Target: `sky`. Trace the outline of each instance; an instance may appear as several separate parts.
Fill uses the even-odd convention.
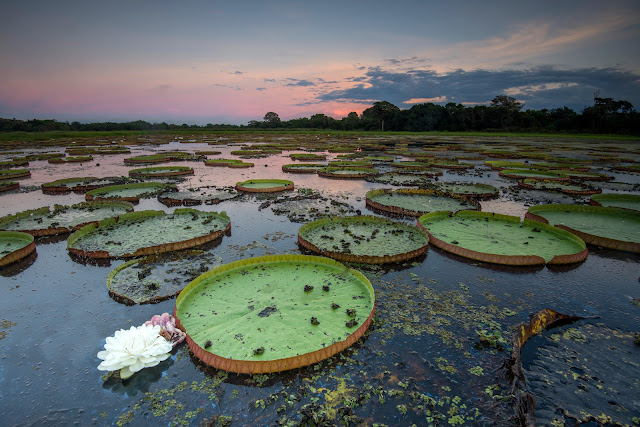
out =
[[[630,101],[640,111],[640,0],[469,1],[389,0],[258,1],[72,0],[10,0],[3,5],[0,29],[0,117],[85,122],[146,120],[152,122],[200,124],[213,123],[245,124],[251,120],[262,120],[266,112],[274,111],[284,120],[322,113],[339,119],[354,111],[360,113],[377,101],[389,101],[403,110],[419,103],[486,105],[497,95],[509,95],[524,103],[524,109],[560,108],[566,106],[578,112],[593,104],[594,95]]]

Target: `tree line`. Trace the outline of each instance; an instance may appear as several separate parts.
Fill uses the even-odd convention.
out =
[[[158,123],[150,123],[142,120],[121,123],[107,122],[96,123],[60,122],[53,120],[32,120],[0,119],[0,132],[21,131],[25,132],[42,131],[115,131],[127,130],[146,131],[192,129],[215,130],[266,129],[326,129],[350,131],[400,131],[417,132],[440,131],[490,131],[595,133],[640,134],[640,115],[629,101],[600,98],[596,92],[593,105],[585,108],[580,114],[567,107],[536,110],[523,110],[523,105],[514,98],[504,95],[498,95],[487,105],[466,106],[454,103],[443,105],[428,103],[416,104],[404,110],[386,101],[376,102],[360,114],[352,112],[345,117],[338,119],[322,114],[282,121],[276,112],[267,112],[262,121],[252,120],[246,125],[216,124],[197,125]]]

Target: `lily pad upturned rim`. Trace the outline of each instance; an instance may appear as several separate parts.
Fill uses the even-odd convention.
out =
[[[389,205],[385,205],[372,199],[372,197],[382,194],[391,194],[395,193],[405,195],[414,196],[430,196],[452,198],[465,202],[475,207],[479,210],[481,207],[477,200],[467,197],[437,190],[427,189],[399,189],[395,190],[387,189],[378,189],[376,190],[371,190],[366,193],[366,205],[378,210],[404,216],[420,217],[427,212],[421,211],[415,211],[410,209],[406,209],[398,206]]]
[[[235,187],[239,191],[249,192],[254,193],[264,193],[285,191],[294,189],[294,184],[291,180],[271,179],[249,179],[241,182],[237,182]],[[253,188],[244,186],[244,184],[249,184],[251,183],[274,183],[273,187],[259,188]]]
[[[534,190],[547,190],[535,187],[535,183],[549,183],[553,185],[561,185],[566,184],[579,186],[584,188],[584,190],[577,190],[558,188],[554,188],[550,189],[550,190],[572,195],[590,195],[602,193],[602,189],[598,188],[593,188],[581,183],[575,182],[571,182],[567,183],[566,181],[529,179],[525,179],[523,180],[519,180],[517,186],[522,188]],[[532,180],[534,183],[531,183]]]
[[[51,236],[73,232],[78,230],[87,225],[96,223],[100,221],[91,221],[83,223],[77,224],[72,227],[51,227],[40,229],[24,229],[18,231],[37,237]],[[87,201],[69,206],[62,206],[62,208],[80,208],[88,206],[120,206],[128,208],[130,212],[133,211],[133,204],[125,201],[99,201],[85,202]],[[23,211],[0,218],[0,229],[3,223],[30,216],[34,214],[42,214],[51,212],[50,207],[47,206],[39,208],[33,209]],[[54,205],[58,206],[62,205]]]
[[[208,159],[210,160],[205,160],[204,163],[206,166],[215,167],[227,167],[230,165],[228,164],[237,163],[242,163],[242,161],[238,159]]]
[[[598,194],[591,197],[589,203],[594,206],[605,206],[600,202],[615,201],[632,201],[638,203],[640,207],[640,195],[635,194],[617,193],[607,193],[603,194]],[[635,209],[630,208],[626,208],[619,206],[609,206],[612,207],[618,207],[624,209]],[[640,210],[639,208],[635,210]]]
[[[98,180],[100,178],[94,177],[73,177],[71,178],[65,178],[41,184],[41,188],[43,192],[56,193],[69,193],[73,191],[76,187],[90,188],[86,191],[96,188],[90,186],[90,183]],[[86,181],[87,186],[80,186],[70,187],[63,184],[74,182],[85,183]]]
[[[330,258],[345,262],[369,264],[384,264],[402,262],[424,254],[428,250],[429,236],[423,230],[417,227],[410,225],[393,221],[387,218],[371,216],[348,216],[350,217],[332,218],[322,218],[311,222],[301,226],[298,232],[298,243],[306,249]],[[326,223],[345,222],[362,222],[360,221],[378,222],[386,224],[392,224],[393,226],[407,229],[416,230],[423,234],[425,238],[425,244],[416,250],[397,254],[380,256],[376,255],[359,255],[327,250],[322,250],[302,236],[308,229],[319,227]]]
[[[25,245],[24,246],[5,255],[0,258],[0,268],[18,261],[28,256],[36,250],[35,240],[33,235],[27,233],[15,231],[0,231],[0,241],[5,238],[24,240]]]
[[[188,214],[195,211],[199,214],[213,215],[227,219],[228,223],[224,230],[217,230],[205,235],[181,241],[168,242],[150,246],[139,248],[134,252],[120,255],[114,255],[105,250],[87,251],[80,249],[71,247],[76,241],[100,227],[110,225],[115,223],[136,220],[140,218],[169,215],[163,211],[147,210],[127,213],[116,218],[111,218],[86,225],[73,233],[67,240],[67,248],[70,253],[82,257],[105,259],[123,259],[148,255],[152,255],[171,251],[192,248],[207,243],[216,239],[231,229],[231,223],[229,218],[224,211],[220,213],[214,212],[205,212],[187,208],[177,208],[172,214]]]
[[[424,230],[429,236],[429,241],[435,246],[448,252],[467,258],[479,261],[496,264],[519,266],[550,265],[557,265],[575,263],[584,260],[588,255],[588,250],[584,241],[577,236],[563,229],[547,224],[536,224],[536,227],[543,228],[574,241],[584,248],[582,251],[572,254],[556,255],[547,263],[543,257],[536,255],[507,255],[495,254],[477,251],[446,242],[433,236],[422,223],[431,220],[438,220],[446,217],[461,216],[493,218],[491,219],[517,223],[520,224],[521,222],[519,217],[489,212],[469,211],[459,211],[455,213],[439,211],[426,214],[420,217],[417,222],[418,227]],[[535,221],[528,219],[524,219],[522,223],[529,224]]]
[[[540,222],[549,225],[549,221],[540,214],[546,210],[551,211],[578,211],[594,213],[606,213],[624,216],[629,216],[640,217],[640,213],[630,209],[580,205],[560,204],[549,204],[545,205],[539,205],[530,207],[526,213],[525,218]],[[583,232],[561,224],[553,225],[567,231],[579,237],[588,244],[594,245],[617,250],[640,253],[640,242],[629,242]]]
[[[142,178],[147,177],[151,178],[160,177],[167,177],[176,176],[191,175],[195,174],[193,168],[186,166],[159,166],[157,167],[153,167],[133,169],[128,172],[130,177]]]
[[[190,349],[197,358],[208,365],[231,372],[251,374],[279,372],[310,365],[326,359],[349,347],[362,337],[371,324],[375,310],[375,292],[370,282],[361,272],[349,268],[333,260],[324,257],[304,255],[269,255],[241,260],[219,266],[199,276],[186,286],[177,298],[173,313],[175,317],[177,326],[186,333],[186,340]],[[345,339],[318,350],[287,358],[265,361],[236,360],[222,357],[207,351],[194,342],[180,321],[178,308],[185,297],[203,281],[215,275],[241,268],[273,262],[297,262],[314,263],[343,268],[363,283],[370,291],[373,301],[373,307],[365,321],[352,333]]]

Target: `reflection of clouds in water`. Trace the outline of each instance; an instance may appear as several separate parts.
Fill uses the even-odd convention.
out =
[[[130,397],[137,395],[140,392],[145,393],[149,392],[150,386],[159,380],[164,376],[163,373],[168,370],[170,366],[174,363],[174,357],[170,357],[156,366],[145,368],[135,374],[127,380],[122,380],[118,378],[109,377],[102,385],[103,388],[116,394],[123,395]]]

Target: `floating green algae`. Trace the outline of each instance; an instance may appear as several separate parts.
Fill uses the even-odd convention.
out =
[[[84,227],[70,236],[67,246],[69,250],[80,253],[107,252],[109,257],[125,257],[143,255],[140,251],[161,246],[150,252],[165,252],[171,250],[183,249],[194,245],[187,246],[181,242],[194,241],[216,232],[224,232],[231,223],[226,213],[203,212],[192,209],[184,208],[175,210],[173,214],[166,214],[161,211],[141,211],[123,215],[118,220],[110,219]],[[205,243],[206,241],[193,243],[198,244]]]
[[[569,255],[579,253],[585,249],[585,244],[578,238],[563,230],[547,226],[534,221],[527,220],[523,222],[517,217],[481,212],[461,211],[451,216],[444,212],[438,212],[425,215],[419,218],[419,223],[432,235],[443,242],[473,251],[486,254],[514,256],[533,255],[541,257],[547,262],[559,255]]]
[[[176,303],[176,315],[193,341],[202,348],[224,358],[244,361],[267,361],[295,357],[319,350],[346,339],[367,320],[374,307],[374,293],[369,281],[360,273],[327,258],[296,255],[279,255],[254,258],[224,265],[198,277],[181,293]]]
[[[199,275],[221,264],[220,258],[208,252],[190,250],[157,255],[129,261],[112,270],[107,279],[107,287],[110,294],[117,300],[129,304],[141,304],[161,301],[177,295],[185,286]]]
[[[313,245],[321,251],[336,252],[359,256],[370,256],[379,257],[403,254],[418,250],[426,246],[429,238],[418,228],[379,217],[355,216],[349,217],[326,219],[321,219],[305,225],[299,229],[299,236]]]
[[[71,206],[55,205],[53,210],[47,207],[24,211],[14,215],[10,215],[0,218],[0,229],[5,230],[22,231],[31,232],[35,230],[41,230],[50,228],[54,229],[65,229],[69,231],[80,225],[122,215],[133,210],[132,204],[124,202],[84,202]],[[58,232],[66,232],[64,230]]]

